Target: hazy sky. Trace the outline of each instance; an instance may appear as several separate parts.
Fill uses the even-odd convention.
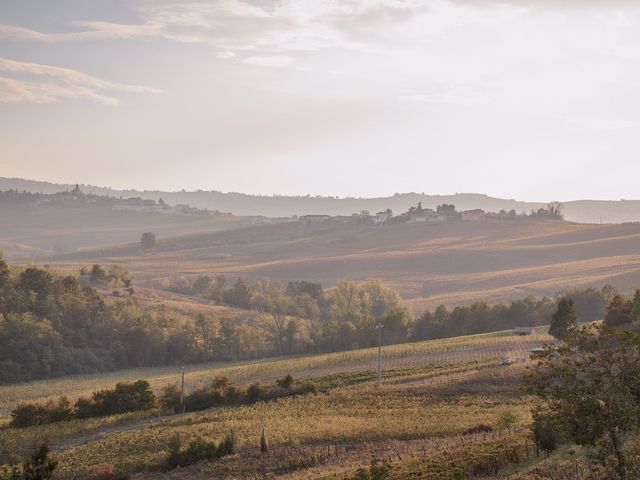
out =
[[[369,196],[411,191],[430,193],[476,192],[527,200],[590,198],[640,198],[640,2],[616,0],[215,0],[194,2],[174,0],[0,0],[0,175],[108,186],[168,189],[210,189],[256,193],[315,194]]]

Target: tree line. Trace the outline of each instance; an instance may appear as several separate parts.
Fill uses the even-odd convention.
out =
[[[450,309],[441,306],[415,318],[403,304],[398,292],[379,280],[340,281],[331,289],[323,289],[320,284],[304,281],[289,282],[286,287],[264,280],[251,283],[241,278],[231,282],[224,276],[176,278],[167,286],[172,290],[244,309],[234,318],[220,318],[210,315],[182,316],[161,307],[156,311],[139,307],[134,296],[124,297],[109,303],[93,286],[102,282],[134,292],[127,271],[118,267],[104,268],[98,265],[81,271],[91,281],[82,283],[77,275],[58,275],[43,267],[11,268],[0,257],[0,383],[12,383],[72,374],[84,374],[147,366],[178,365],[208,361],[242,360],[303,353],[321,353],[374,346],[377,342],[375,324],[384,323],[384,342],[388,344],[486,332],[518,326],[548,324],[557,300],[529,297],[506,304],[475,303]],[[609,302],[617,293],[612,287],[574,290],[561,295],[573,299],[579,321],[587,321],[602,318]]]
[[[11,412],[11,428],[21,428],[78,419],[102,417],[137,411],[143,411],[159,408],[165,412],[178,413],[200,411],[214,407],[234,405],[244,405],[269,401],[280,398],[315,393],[317,389],[313,383],[297,381],[289,374],[267,386],[257,382],[245,387],[237,386],[225,376],[218,376],[204,386],[182,393],[176,384],[166,385],[159,396],[155,395],[147,380],[117,383],[114,388],[95,391],[88,397],[81,397],[72,404],[66,395],[45,403],[31,402],[20,403]]]

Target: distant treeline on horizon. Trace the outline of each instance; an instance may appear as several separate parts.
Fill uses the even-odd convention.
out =
[[[225,193],[213,190],[163,192],[157,191],[120,190],[80,184],[80,188],[87,193],[120,197],[137,197],[157,201],[161,198],[172,205],[185,204],[197,208],[229,212],[235,215],[282,217],[310,214],[345,215],[366,210],[373,212],[389,209],[400,212],[408,209],[419,202],[426,208],[434,209],[440,204],[455,204],[459,210],[482,209],[489,212],[509,211],[514,210],[519,213],[545,208],[549,202],[524,202],[511,199],[494,198],[484,194],[466,193],[451,195],[431,195],[423,193],[398,193],[390,197],[367,198],[345,198],[314,196],[286,196],[278,195],[268,196],[239,193]],[[594,200],[563,201],[565,217],[568,221],[587,223],[619,223],[640,221],[640,200],[600,201]],[[33,192],[52,193],[73,189],[75,185],[0,177],[0,190],[13,190]]]

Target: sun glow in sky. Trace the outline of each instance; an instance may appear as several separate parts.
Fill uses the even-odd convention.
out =
[[[53,2],[5,0],[0,4],[0,175],[105,186],[175,190],[198,189],[263,193],[375,196],[410,191],[430,193],[477,192],[526,200],[593,198],[638,198],[637,179],[640,174],[640,2],[617,0],[253,0],[180,1],[176,0],[61,0]]]

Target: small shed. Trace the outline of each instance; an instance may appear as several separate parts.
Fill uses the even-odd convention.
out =
[[[536,333],[535,327],[517,327],[513,329],[513,333],[514,335],[523,336],[528,336],[535,335]]]
[[[533,361],[533,359],[537,359],[542,357],[546,350],[547,349],[540,347],[536,347],[538,348],[534,348],[530,349],[530,357]]]

